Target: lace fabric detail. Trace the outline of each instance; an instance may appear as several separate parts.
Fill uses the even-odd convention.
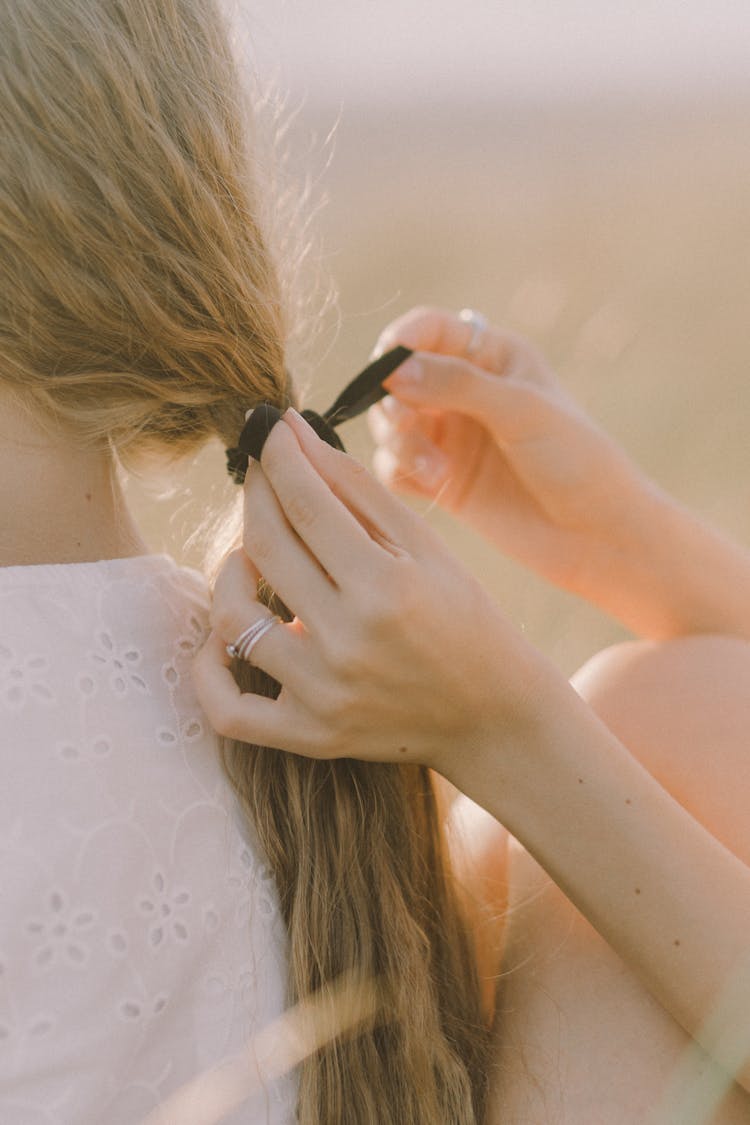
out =
[[[194,1076],[238,1051],[284,1009],[287,939],[273,884],[222,771],[216,738],[199,709],[189,674],[190,660],[206,634],[208,596],[203,576],[160,555],[91,563],[0,568],[0,879],[3,890],[0,914],[0,1120],[20,1125],[134,1125]],[[287,1077],[221,1121],[245,1125],[290,1125],[294,1120],[294,1081]]]

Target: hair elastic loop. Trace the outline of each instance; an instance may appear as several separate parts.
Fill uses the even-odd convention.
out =
[[[370,364],[348,384],[333,404],[323,415],[311,410],[303,410],[302,415],[320,437],[335,448],[345,451],[345,447],[335,430],[336,426],[357,416],[381,399],[388,393],[382,385],[383,381],[412,354],[413,350],[399,345]],[[237,485],[244,483],[250,458],[260,460],[263,447],[273,427],[282,416],[282,410],[264,401],[250,412],[236,446],[226,450],[228,471]]]

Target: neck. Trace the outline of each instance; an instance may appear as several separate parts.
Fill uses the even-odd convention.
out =
[[[29,413],[0,391],[0,566],[94,561],[149,553],[128,510],[111,456],[108,451],[86,451],[76,448],[68,437],[47,434]]]

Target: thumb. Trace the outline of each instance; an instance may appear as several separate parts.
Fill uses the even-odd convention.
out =
[[[510,442],[525,440],[548,429],[564,410],[562,404],[552,401],[547,390],[510,375],[493,375],[461,358],[416,352],[396,370],[383,384],[390,394],[414,409],[451,411],[471,418],[484,426],[498,441]]]

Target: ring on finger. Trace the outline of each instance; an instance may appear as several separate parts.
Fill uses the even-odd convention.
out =
[[[465,308],[458,313],[459,320],[472,327],[471,335],[464,349],[464,354],[468,356],[474,355],[480,348],[484,334],[488,326],[488,320],[484,315],[477,311],[470,308]]]
[[[245,629],[239,636],[234,643],[226,645],[226,652],[230,657],[248,662],[250,654],[259,640],[277,624],[281,623],[281,619],[277,614],[270,617],[263,617]]]

